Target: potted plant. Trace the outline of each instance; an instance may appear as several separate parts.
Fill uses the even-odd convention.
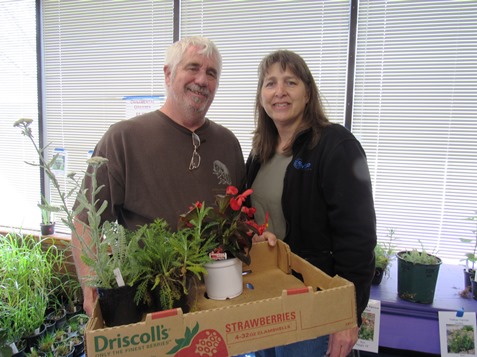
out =
[[[439,270],[442,260],[436,256],[425,251],[423,247],[420,251],[416,249],[405,251],[397,252],[398,264],[398,296],[403,299],[414,302],[429,304],[433,302],[434,296]]]
[[[197,228],[201,236],[211,240],[215,243],[215,248],[208,254],[213,261],[204,265],[208,272],[204,277],[208,298],[222,300],[238,296],[243,292],[242,264],[249,265],[251,261],[249,253],[252,246],[252,240],[253,234],[262,234],[267,225],[267,221],[261,225],[257,224],[253,219],[255,208],[242,205],[253,191],[249,189],[240,194],[237,188],[233,186],[228,186],[224,194],[216,194],[215,206],[208,206],[203,202],[196,202],[187,213],[180,216],[179,229],[190,227]]]
[[[46,333],[46,334],[42,336],[43,337],[39,339],[37,347],[39,351],[46,353],[52,352],[53,350],[54,345],[55,341],[55,334],[53,333]]]
[[[105,324],[109,327],[137,322],[142,319],[142,304],[135,304],[135,297],[138,287],[132,283],[140,272],[142,268],[132,264],[134,255],[141,249],[134,235],[116,222],[104,222],[97,239],[89,245],[83,244],[81,259],[95,273],[85,278],[85,284],[97,288],[99,304]]]
[[[395,254],[395,250],[392,244],[394,237],[395,232],[393,228],[389,228],[387,235],[388,240],[383,242],[378,242],[374,249],[375,259],[375,274],[372,281],[372,285],[378,285],[381,283],[383,276],[389,276],[390,265],[393,258]]]
[[[65,308],[67,320],[75,315],[83,313],[83,298],[81,285],[76,275],[68,271],[64,271],[60,278],[60,287],[61,291],[58,295],[58,305]]]
[[[473,216],[466,218],[466,220],[474,222],[475,229],[471,230],[473,238],[460,238],[460,241],[469,245],[471,249],[469,252],[465,253],[466,258],[465,259],[466,265],[464,269],[464,288],[468,291],[472,291],[474,299],[477,299],[477,283],[475,283],[475,265],[477,261],[477,210]],[[475,285],[475,289],[473,288]]]
[[[6,329],[3,327],[5,322],[1,316],[0,317],[0,328],[0,356],[11,357],[13,353],[8,341],[8,335]],[[1,309],[0,312],[2,311]]]
[[[54,233],[54,222],[52,222],[51,215],[52,212],[58,212],[61,210],[67,210],[67,199],[71,197],[75,192],[74,189],[65,193],[61,190],[61,187],[54,173],[55,164],[60,154],[56,154],[48,161],[46,157],[49,144],[42,148],[37,145],[34,139],[30,126],[33,120],[28,118],[21,118],[14,123],[14,127],[18,127],[22,130],[22,134],[30,140],[34,147],[38,155],[39,159],[39,163],[25,162],[29,165],[39,167],[45,171],[47,177],[60,197],[61,202],[60,206],[55,206],[50,204],[46,197],[42,195],[42,203],[37,204],[41,211],[42,216],[41,231],[42,235],[49,235]]]
[[[35,345],[37,340],[45,330],[44,319],[49,300],[55,291],[55,270],[58,264],[62,264],[63,254],[52,244],[46,250],[42,246],[42,240],[38,241],[32,236],[25,236],[15,233],[11,233],[0,237],[0,284],[0,314],[3,326],[7,326],[7,339],[10,344],[25,338],[28,344],[27,349]]]
[[[52,219],[52,212],[54,209],[51,205],[47,204],[38,204],[37,206],[39,207],[41,211],[42,221],[40,225],[41,231],[41,235],[45,236],[47,235],[51,235],[55,233],[55,223]],[[43,202],[47,202],[45,198],[43,198]]]
[[[187,303],[187,297],[189,293],[189,287],[194,278],[201,279],[202,274],[206,272],[204,265],[210,261],[209,254],[215,247],[215,242],[202,236],[200,227],[185,227],[175,232],[171,231],[167,223],[161,219],[156,219],[153,223],[140,227],[135,234],[143,248],[134,255],[133,259],[136,266],[140,267],[141,272],[133,282],[138,284],[138,291],[136,303],[143,301],[148,307],[149,311],[167,310],[179,306],[184,312],[188,312],[190,308]]]
[[[73,346],[74,350],[73,356],[79,356],[83,354],[84,352],[84,337],[77,334],[73,335],[71,335],[68,340]]]
[[[35,348],[32,348],[29,353],[26,353],[26,356],[29,357],[43,357],[47,355],[43,352],[42,352]]]
[[[73,357],[74,353],[74,349],[73,342],[65,338],[65,339],[55,344],[53,350],[53,356],[56,357]]]
[[[68,332],[71,334],[76,334],[81,336],[84,335],[84,331],[89,320],[89,316],[83,313],[79,313],[71,317],[68,321]]]
[[[55,329],[61,329],[65,326],[67,321],[66,310],[64,307],[60,306],[56,306],[46,317],[49,321],[51,321],[55,323]]]

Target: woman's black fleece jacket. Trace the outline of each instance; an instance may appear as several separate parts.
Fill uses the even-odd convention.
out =
[[[370,176],[365,153],[361,145],[351,132],[339,124],[332,124],[323,130],[320,140],[314,148],[308,148],[311,137],[311,130],[306,130],[299,135],[293,146],[293,158],[286,170],[282,198],[282,205],[286,223],[286,235],[284,239],[294,253],[302,257],[331,276],[338,275],[354,283],[356,291],[358,321],[361,325],[361,315],[368,303],[371,283],[375,271],[374,250],[376,243],[376,221]],[[247,188],[251,187],[260,167],[260,163],[251,155],[247,161]]]

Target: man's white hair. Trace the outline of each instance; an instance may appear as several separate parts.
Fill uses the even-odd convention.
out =
[[[184,54],[190,46],[195,46],[203,49],[198,53],[210,58],[214,56],[217,60],[218,66],[218,71],[217,75],[219,79],[220,77],[222,66],[222,58],[220,53],[218,49],[214,43],[206,37],[198,36],[194,36],[192,37],[186,37],[176,42],[169,47],[166,52],[164,65],[168,66],[171,71],[171,76],[174,77],[177,66],[183,58]]]

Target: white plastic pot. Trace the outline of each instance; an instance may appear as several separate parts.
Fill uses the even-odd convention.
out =
[[[243,290],[242,262],[236,258],[226,260],[214,261],[205,265],[208,274],[204,275],[206,290],[208,298],[215,300],[222,300],[231,299],[242,294]]]

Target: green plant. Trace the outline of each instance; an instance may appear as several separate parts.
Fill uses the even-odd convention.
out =
[[[363,340],[372,341],[373,342],[375,325],[374,314],[363,312],[362,317],[362,324],[360,327],[358,334],[358,338]]]
[[[79,314],[72,316],[68,321],[70,325],[70,326],[74,326],[78,328],[76,329],[72,327],[71,330],[71,332],[76,332],[86,325],[89,320],[90,319],[88,315],[84,314]]]
[[[136,302],[144,301],[151,305],[151,298],[149,291],[159,288],[161,306],[165,309],[172,309],[174,301],[180,300],[181,295],[188,295],[188,278],[194,276],[199,279],[206,271],[203,265],[210,261],[208,254],[215,246],[211,239],[202,239],[200,227],[186,228],[181,229],[176,232],[172,232],[166,222],[161,219],[156,219],[153,223],[140,227],[135,234],[143,248],[134,255],[132,263],[142,271],[132,283],[138,283],[138,291],[136,297]]]
[[[393,241],[395,240],[394,236],[395,232],[393,228],[389,228],[386,237],[389,239],[386,241],[382,241],[378,242],[374,249],[375,257],[375,264],[376,268],[382,269],[385,275],[389,275],[390,264],[395,254],[395,249],[393,245]]]
[[[68,338],[68,335],[66,331],[62,329],[58,329],[53,333],[54,343],[54,344],[58,344],[64,341]]]
[[[61,342],[55,345],[53,353],[54,357],[64,357],[70,355],[71,353],[74,349],[72,345],[72,342],[70,342],[65,339],[66,340]]]
[[[38,347],[39,351],[47,353],[48,352],[52,352],[55,341],[55,337],[54,333],[47,333],[41,337],[38,342]]]
[[[77,335],[73,335],[68,338],[69,345],[70,344],[75,350],[75,355],[77,354],[77,350],[84,351],[84,337],[82,336]]]
[[[39,357],[41,356],[40,352],[35,348],[33,347],[31,348],[29,353],[26,353],[26,356],[29,357]]]
[[[60,291],[58,295],[57,304],[65,307],[67,313],[74,313],[78,311],[77,307],[82,306],[83,298],[81,285],[77,277],[73,274],[65,269],[62,273],[59,279],[61,282],[59,287]]]
[[[60,250],[54,245],[47,245],[47,249],[42,247],[43,240],[38,241],[32,236],[25,236],[19,233],[10,233],[4,236],[0,236],[0,282],[0,319],[2,326],[8,326],[6,340],[11,343],[17,341],[22,337],[33,335],[43,322],[50,299],[56,292],[56,267],[62,264],[63,256]]]
[[[42,220],[42,224],[47,225],[52,224],[51,213],[47,207],[47,206],[40,204],[36,205],[40,208],[41,212]]]
[[[253,191],[249,189],[239,195],[237,187],[232,186],[228,186],[226,190],[225,194],[217,194],[214,206],[207,207],[204,202],[196,202],[187,213],[180,215],[179,228],[198,227],[202,233],[202,237],[206,237],[214,241],[216,246],[210,257],[215,260],[227,259],[227,253],[239,259],[247,265],[251,263],[249,252],[252,246],[252,240],[253,234],[262,234],[267,225],[268,215],[265,224],[259,225],[253,220],[255,208],[243,206],[244,202]]]
[[[135,235],[127,230],[116,222],[111,222],[105,221],[97,238],[91,245],[85,245],[85,249],[90,253],[81,255],[82,261],[94,271],[94,274],[85,277],[86,283],[91,286],[105,288],[114,288],[119,287],[117,276],[119,272],[123,281],[127,285],[132,285],[132,282],[139,273],[141,268],[132,264],[132,259],[138,252],[141,249]]]
[[[59,154],[55,154],[48,162],[46,156],[49,144],[42,148],[37,145],[34,139],[30,126],[33,120],[28,118],[21,118],[14,123],[14,127],[17,127],[21,129],[22,135],[26,136],[32,143],[39,158],[39,162],[37,163],[25,162],[29,165],[39,167],[44,170],[45,173],[50,182],[58,194],[61,202],[59,206],[52,205],[45,196],[42,195],[42,203],[38,205],[42,213],[42,222],[46,224],[51,221],[51,213],[62,211],[67,214],[67,220],[72,220],[73,217],[68,215],[72,212],[68,208],[68,199],[74,197],[76,191],[75,189],[79,186],[79,182],[74,180],[74,175],[69,178],[73,179],[74,185],[74,189],[64,192],[53,171],[55,163],[59,156]]]
[[[475,342],[473,336],[473,327],[469,325],[466,325],[461,328],[456,330],[450,331],[447,334],[448,349],[448,353],[457,354],[469,354],[470,352],[475,350]]]
[[[67,325],[65,329],[69,336],[80,335],[78,336],[83,336],[87,322],[89,321],[89,316],[85,314],[80,313],[75,315],[68,319]]]
[[[48,225],[53,224],[53,221],[52,216],[54,212],[58,212],[60,211],[59,207],[51,205],[47,199],[43,194],[41,203],[38,203],[37,206],[40,210],[41,211],[42,223],[44,225]]]
[[[466,253],[465,255],[466,257],[465,262],[466,260],[466,269],[469,271],[474,271],[475,269],[475,265],[477,261],[477,211],[475,211],[475,215],[467,218],[465,219],[474,222],[475,228],[476,229],[471,230],[473,237],[472,239],[464,238],[460,238],[461,242],[469,244],[471,247],[471,251]]]
[[[11,357],[13,353],[11,348],[7,339],[7,332],[5,327],[6,327],[3,323],[2,319],[0,317],[0,323],[1,321],[0,328],[0,356]]]
[[[440,259],[434,255],[427,252],[424,248],[421,242],[421,250],[413,249],[409,251],[398,252],[398,256],[402,259],[413,264],[433,265],[439,263]]]
[[[97,172],[101,166],[107,163],[107,159],[99,157],[94,157],[88,160],[89,169],[85,174],[85,178],[91,180],[92,187],[90,192],[82,186],[78,192],[77,199],[78,205],[70,217],[74,217],[82,211],[86,210],[88,223],[78,221],[89,234],[91,240],[87,241],[78,232],[73,220],[66,222],[80,243],[82,251],[81,258],[84,264],[90,268],[93,274],[85,277],[86,284],[93,287],[108,288],[119,287],[124,281],[124,285],[132,285],[132,281],[139,272],[136,267],[131,264],[132,258],[141,248],[133,233],[129,231],[116,222],[101,222],[101,216],[108,204],[106,200],[97,208],[97,196],[103,186],[98,186],[96,178]]]

